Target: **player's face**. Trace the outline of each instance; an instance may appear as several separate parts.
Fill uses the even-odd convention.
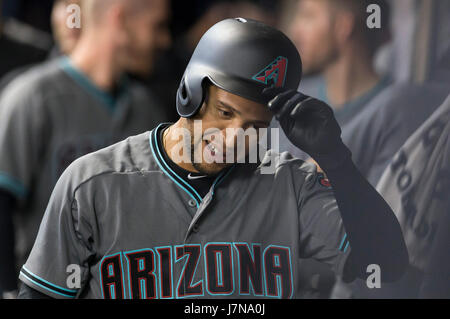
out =
[[[129,40],[126,52],[127,70],[130,72],[141,75],[148,75],[152,70],[157,55],[162,51],[168,48],[171,42],[171,36],[168,28],[169,4],[168,0],[149,0],[148,9],[129,17],[126,23]]]
[[[270,111],[267,106],[257,103],[227,92],[215,86],[210,86],[207,100],[194,119],[188,121],[192,139],[191,142],[191,158],[193,159],[195,152],[203,153],[203,160],[199,163],[193,162],[194,168],[198,171],[205,174],[216,174],[226,167],[235,163],[240,159],[248,157],[251,148],[249,144],[251,138],[245,138],[245,143],[242,143],[245,147],[241,150],[237,141],[239,135],[231,133],[237,129],[241,129],[244,131],[250,128],[255,128],[257,134],[260,128],[267,128],[270,124],[273,115]],[[194,120],[201,120],[202,128],[202,136],[194,136]],[[225,155],[232,150],[234,156],[231,160]],[[220,140],[215,136],[219,131],[221,135]],[[257,142],[258,134],[253,142]],[[220,156],[222,160],[217,160]]]
[[[292,23],[289,31],[292,39],[300,52],[303,64],[303,71],[304,75],[311,75],[320,73],[332,62],[336,59],[338,53],[334,29],[334,12],[328,0],[300,0],[297,7],[295,17]]]

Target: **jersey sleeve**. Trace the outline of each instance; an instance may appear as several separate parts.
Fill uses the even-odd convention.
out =
[[[5,89],[0,98],[0,188],[9,192],[14,195],[17,199],[22,200],[28,195],[28,190],[33,179],[33,173],[38,172],[39,157],[46,142],[45,133],[46,122],[42,98],[42,92],[38,92],[32,85],[26,85],[16,81]]]
[[[73,164],[62,175],[55,187],[46,210],[35,242],[31,252],[25,264],[20,271],[19,279],[32,288],[54,298],[76,298],[80,292],[88,276],[88,267],[90,258],[94,255],[92,246],[93,238],[91,223],[87,210],[84,210],[78,194],[81,190],[76,186],[71,177],[73,169]]]
[[[322,173],[311,173],[306,176],[305,181],[300,191],[299,198],[300,238],[300,245],[302,252],[302,258],[312,258],[318,261],[328,264],[338,276],[343,276],[344,266],[351,249],[349,243],[335,198],[329,182]]]

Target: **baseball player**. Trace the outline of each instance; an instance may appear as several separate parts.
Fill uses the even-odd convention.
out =
[[[378,264],[382,270],[382,280],[389,281],[399,278],[407,264],[408,256],[397,220],[387,204],[359,173],[351,161],[351,154],[339,138],[339,128],[328,105],[295,92],[301,77],[301,60],[296,48],[283,33],[259,22],[240,18],[223,20],[207,31],[200,41],[187,67],[177,94],[177,110],[181,117],[175,124],[160,124],[157,128],[76,160],[61,176],[51,197],[32,251],[20,274],[23,284],[19,298],[39,298],[46,296],[57,298],[153,299],[200,298],[299,298],[299,257],[311,257],[328,264],[346,280],[365,276],[367,264]],[[328,175],[329,181],[315,170],[315,166],[290,157],[287,153],[277,154],[269,150],[260,163],[221,163],[220,158],[234,136],[226,136],[226,142],[220,143],[206,133],[215,128],[223,135],[230,128],[262,128],[268,126],[274,114],[291,140],[314,156]],[[180,141],[184,143],[183,160],[178,159]],[[264,167],[275,167],[273,174],[263,174]],[[202,125],[200,136],[195,134],[197,119]],[[200,161],[194,160],[197,152],[203,154]],[[185,133],[191,137],[186,139],[176,131]]]
[[[151,68],[155,53],[169,44],[170,38],[165,26],[168,10],[167,0],[142,0],[124,1],[96,0],[83,2],[83,31],[79,42],[71,55],[38,66],[21,75],[4,90],[0,99],[0,291],[13,291],[17,283],[17,273],[14,268],[14,231],[18,270],[26,260],[35,240],[41,220],[53,188],[61,174],[72,161],[81,156],[112,144],[132,135],[151,129],[166,118],[164,110],[144,87],[128,78],[125,73]]]
[[[449,150],[450,140],[450,96],[448,95],[444,102],[421,126],[406,142],[396,154],[391,163],[385,171],[377,187],[397,216],[402,229],[409,253],[411,269],[408,273],[413,275],[404,276],[400,281],[376,292],[378,297],[393,295],[397,298],[417,298],[421,287],[420,297],[448,298],[450,289],[448,247],[450,243],[448,239],[448,232],[450,205],[448,194],[448,186],[450,182]]]

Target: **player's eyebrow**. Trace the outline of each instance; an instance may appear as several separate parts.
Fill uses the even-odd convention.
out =
[[[222,106],[229,108],[234,112],[240,115],[241,115],[241,112],[235,109],[235,108],[228,104],[224,102],[219,100],[218,103],[219,104]]]
[[[230,105],[222,101],[218,100],[218,104],[224,107],[229,108],[234,112],[238,114],[238,115],[242,115],[242,113]],[[267,126],[267,128],[270,124],[270,122],[258,120],[254,121],[252,121],[252,123],[261,125],[262,126]]]

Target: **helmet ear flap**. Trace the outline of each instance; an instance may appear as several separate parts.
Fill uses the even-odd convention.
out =
[[[180,116],[185,117],[189,117],[191,116],[192,108],[191,103],[192,105],[192,96],[186,82],[186,77],[184,76],[181,81],[178,89],[176,98],[177,110]]]
[[[187,106],[189,102],[189,98],[186,86],[185,77],[183,77],[180,83],[180,85],[177,92],[177,104],[179,104],[184,107],[186,107]]]
[[[203,102],[205,96],[205,92],[203,84],[205,82],[201,79],[204,77],[200,74],[190,74],[187,71],[180,83],[177,93],[176,101],[177,105],[177,110],[180,116],[187,118],[194,116],[200,108]]]

